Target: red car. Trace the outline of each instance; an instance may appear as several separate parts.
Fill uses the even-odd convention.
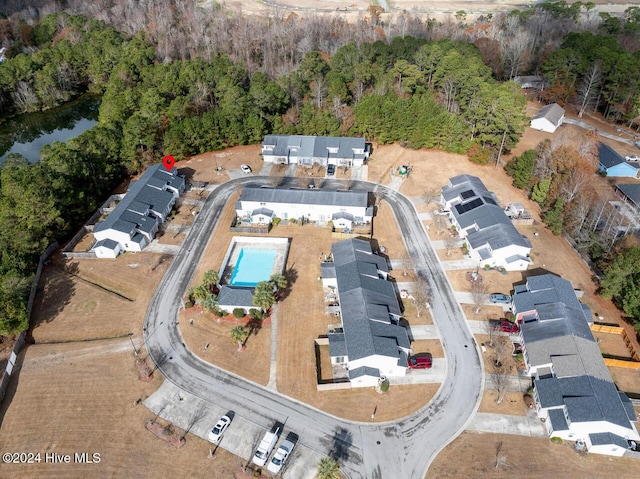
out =
[[[432,357],[420,357],[412,356],[408,358],[408,367],[411,369],[427,369],[432,367]]]
[[[499,330],[503,332],[510,333],[517,333],[519,329],[517,324],[507,321],[501,321],[499,326]]]

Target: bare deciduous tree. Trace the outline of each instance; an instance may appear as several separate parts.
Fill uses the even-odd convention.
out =
[[[500,466],[507,465],[507,456],[505,452],[504,454],[503,447],[503,443],[504,442],[500,441],[496,444],[496,456],[495,467],[496,469],[500,467]]]
[[[494,344],[494,354],[492,355],[489,369],[491,376],[490,380],[493,387],[497,393],[495,404],[501,404],[504,398],[504,394],[508,386],[508,370],[506,363],[508,352],[508,344],[509,340],[504,336],[495,337]]]
[[[578,89],[578,97],[581,102],[581,104],[578,115],[581,118],[588,107],[593,107],[599,96],[599,87],[602,81],[602,71],[599,62],[595,62],[589,69],[584,76]]]
[[[422,197],[424,201],[427,206],[431,204],[432,203],[436,202],[440,199],[441,193],[440,189],[436,187],[428,187],[430,188],[426,188],[424,192]]]
[[[453,249],[456,246],[457,242],[457,238],[453,236],[453,235],[449,233],[449,234],[445,235],[444,242],[447,256],[450,256]]]
[[[472,296],[472,300],[475,307],[474,314],[478,314],[482,306],[489,298],[488,290],[486,285],[481,282],[472,282],[470,288],[470,292]]]
[[[421,317],[422,313],[427,306],[431,299],[432,291],[429,283],[425,277],[423,277],[419,272],[415,285],[415,289],[412,294],[412,303],[416,310],[417,317]]]
[[[433,217],[433,221],[432,225],[435,230],[439,234],[446,230],[448,225],[447,219],[442,215],[434,215]]]

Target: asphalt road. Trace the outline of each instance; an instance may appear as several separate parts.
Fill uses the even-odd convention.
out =
[[[339,460],[343,472],[351,479],[422,478],[436,455],[465,428],[478,407],[481,396],[484,372],[479,352],[445,274],[441,268],[411,201],[393,190],[366,182],[350,182],[350,187],[373,190],[391,205],[403,234],[408,252],[414,260],[419,274],[428,279],[434,292],[431,306],[435,322],[440,332],[447,363],[446,377],[434,399],[414,414],[394,422],[373,424],[350,422],[330,415],[240,377],[233,375],[199,359],[186,348],[176,323],[179,306],[215,226],[230,195],[248,183],[270,184],[269,177],[250,177],[232,180],[218,187],[209,195],[180,251],[174,258],[149,305],[143,331],[147,351],[161,373],[175,385],[206,401],[210,401],[268,429],[276,421],[284,421],[286,428],[300,434],[300,443],[323,454],[331,455]],[[338,180],[325,181],[324,187],[344,187],[344,183]]]

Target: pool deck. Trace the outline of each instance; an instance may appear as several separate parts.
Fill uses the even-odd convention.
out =
[[[289,247],[289,242],[288,238],[272,238],[258,237],[234,236],[223,261],[219,275],[220,280],[220,284],[234,286],[230,282],[234,270],[239,258],[242,249],[263,250],[271,250],[275,251],[275,257],[273,262],[271,274],[283,274]]]

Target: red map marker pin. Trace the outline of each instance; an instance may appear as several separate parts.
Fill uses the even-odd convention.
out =
[[[171,171],[174,166],[176,162],[175,158],[172,156],[168,155],[163,158],[163,163],[167,171]]]

